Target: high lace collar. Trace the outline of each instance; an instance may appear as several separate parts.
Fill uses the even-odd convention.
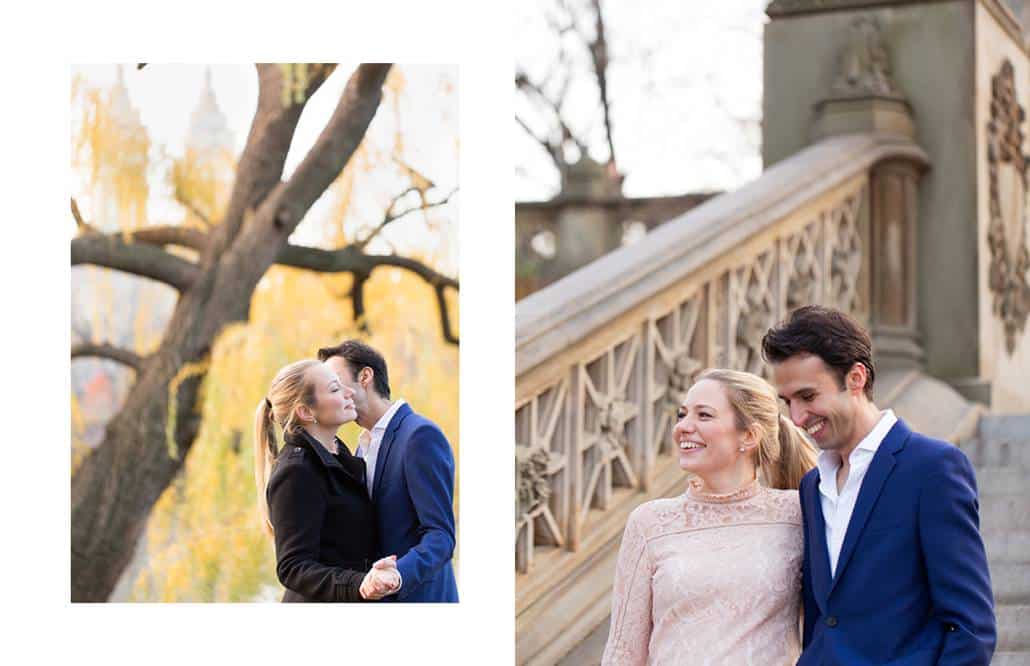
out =
[[[687,494],[690,498],[701,502],[715,504],[725,504],[743,501],[751,498],[757,495],[760,491],[762,487],[757,478],[746,485],[733,491],[726,493],[712,493],[702,490],[702,483],[701,479],[695,477],[689,481]]]

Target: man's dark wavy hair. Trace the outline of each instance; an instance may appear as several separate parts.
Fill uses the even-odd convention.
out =
[[[792,312],[787,320],[768,330],[762,340],[762,349],[765,360],[772,364],[780,363],[795,355],[810,354],[819,357],[834,373],[842,390],[846,387],[845,377],[856,362],[866,366],[867,376],[864,391],[867,397],[872,400],[875,370],[872,358],[872,343],[869,333],[851,317],[841,311],[820,306],[804,306]]]
[[[347,340],[336,346],[322,348],[317,351],[318,359],[323,362],[332,357],[337,356],[345,360],[355,379],[362,368],[367,367],[373,370],[373,389],[383,398],[390,399],[390,391],[386,361],[379,352],[366,344],[357,340]]]

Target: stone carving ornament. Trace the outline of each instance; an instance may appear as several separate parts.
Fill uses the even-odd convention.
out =
[[[902,98],[901,92],[891,77],[889,57],[885,47],[878,24],[871,18],[861,17],[852,22],[848,45],[843,51],[838,78],[833,82],[832,90],[835,97],[877,97]]]
[[[702,362],[685,354],[678,357],[669,372],[665,400],[666,406],[674,414],[681,405],[687,391],[693,383],[696,376],[703,368]]]
[[[551,460],[551,455],[548,451],[541,449],[531,449],[525,446],[516,445],[516,469],[517,489],[516,520],[529,513],[550,497],[551,493],[548,471]]]
[[[1013,64],[1006,59],[992,81],[992,94],[987,132],[987,149],[989,184],[989,221],[987,234],[990,257],[988,284],[993,296],[993,311],[1003,324],[1008,354],[1014,353],[1018,335],[1024,331],[1030,311],[1030,285],[1027,280],[1030,261],[1027,239],[1027,205],[1029,156],[1023,152],[1024,134],[1021,127],[1027,115],[1017,100]]]
[[[636,415],[636,406],[630,402],[613,399],[601,410],[599,422],[599,430],[602,435],[601,442],[601,450],[606,456],[625,448],[628,443],[628,438],[625,432],[626,423]]]

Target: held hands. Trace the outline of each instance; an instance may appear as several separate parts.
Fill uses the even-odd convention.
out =
[[[360,587],[360,593],[363,599],[370,600],[378,600],[399,590],[401,585],[401,578],[396,566],[396,556],[392,555],[376,561],[366,575]]]

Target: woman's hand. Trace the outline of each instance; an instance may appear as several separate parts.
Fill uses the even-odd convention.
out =
[[[392,555],[375,562],[366,575],[360,587],[360,593],[363,599],[370,600],[378,600],[399,590],[401,583],[400,575],[396,567],[396,556]]]

